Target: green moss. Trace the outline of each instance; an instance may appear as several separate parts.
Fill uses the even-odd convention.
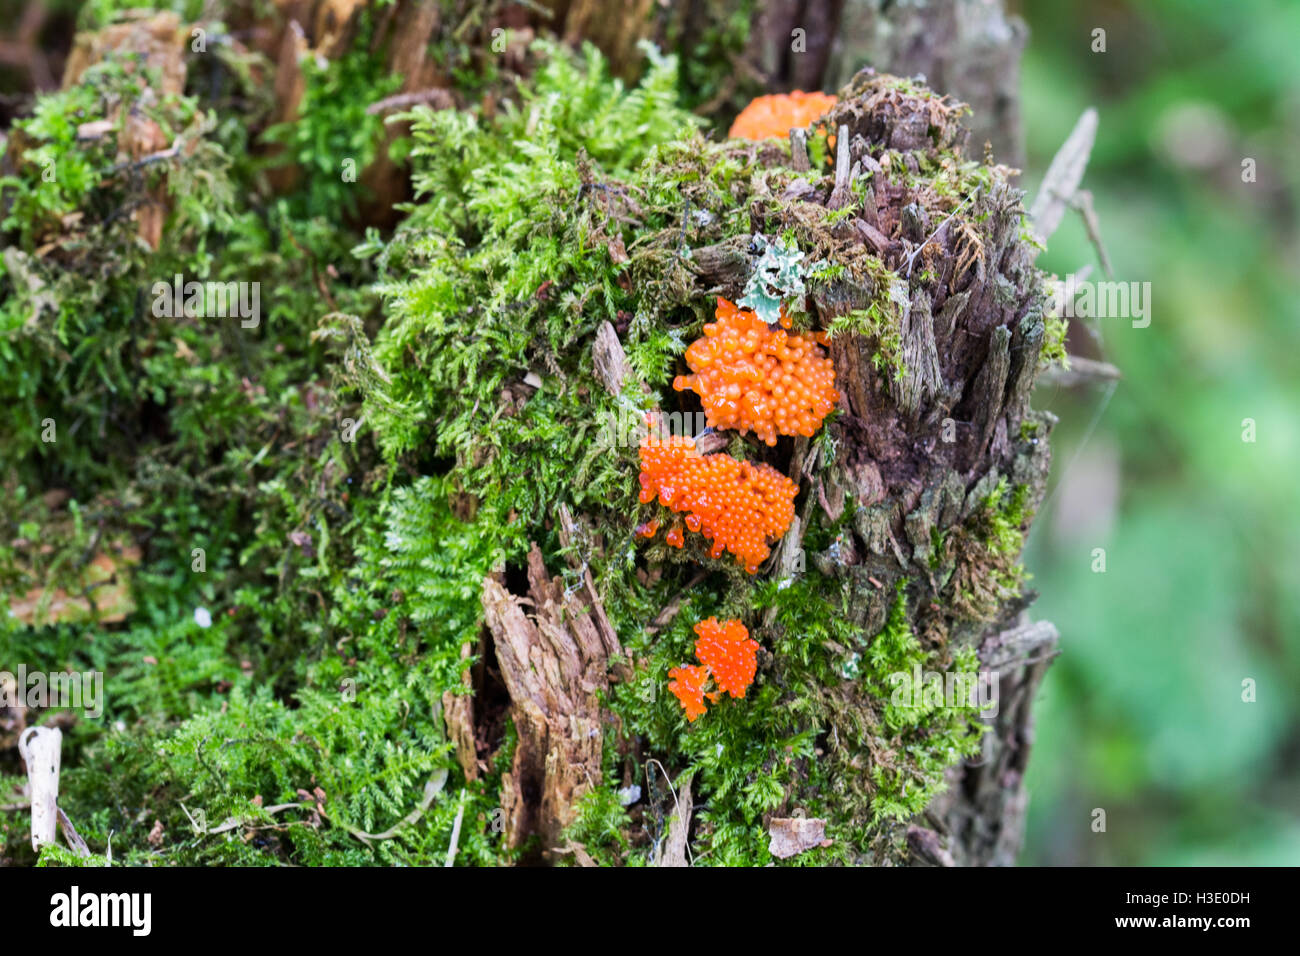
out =
[[[485,779],[467,785],[450,759],[441,713],[441,694],[460,686],[462,644],[477,637],[479,584],[496,557],[483,540],[451,515],[444,485],[428,479],[387,494],[374,521],[383,533],[358,545],[356,566],[333,582],[329,602],[330,654],[307,655],[289,706],[229,659],[225,648],[237,639],[238,621],[220,615],[208,630],[190,622],[159,632],[144,628],[123,633],[80,664],[109,670],[114,688],[102,723],[74,727],[60,800],[92,847],[104,847],[111,830],[119,861],[259,864],[278,858],[301,864],[439,863],[449,843],[456,805],[441,800],[392,839],[364,842],[353,833],[387,831],[420,803],[427,781],[440,778],[468,807],[457,854],[461,863],[501,861],[491,823],[500,765]],[[244,825],[220,835],[194,831],[194,818],[215,826],[230,817],[268,831],[267,838],[246,842]],[[46,667],[72,659],[61,646],[27,646],[24,659]],[[302,803],[304,790],[314,795],[307,805],[270,818],[263,808],[282,803]],[[171,838],[158,850],[146,838],[157,820]],[[120,721],[130,730],[108,729]]]
[[[303,184],[293,195],[293,212],[304,217],[354,215],[364,187],[358,179],[375,158],[382,140],[383,118],[368,112],[368,107],[399,90],[402,78],[390,73],[381,51],[373,45],[374,27],[370,10],[362,10],[355,45],[336,60],[318,60],[310,56],[302,58],[304,91],[294,120],[268,128],[262,138],[285,147],[270,160],[277,166],[294,165]]]
[[[576,819],[566,830],[564,838],[569,845],[577,844],[599,865],[617,865],[622,863],[629,845],[630,817],[621,802],[617,791],[611,786],[601,786],[590,791],[578,802]]]
[[[947,589],[955,610],[970,621],[990,621],[1004,602],[1019,595],[1027,578],[1020,556],[1024,546],[1025,530],[1033,514],[1027,507],[1028,485],[1011,486],[1003,476],[963,526],[949,538],[946,554],[955,560],[955,568]]]
[[[337,309],[370,319],[378,299],[369,289],[374,274],[347,254],[358,238],[336,221],[311,216],[310,184],[279,198],[266,193],[241,124],[214,120],[213,101],[198,94],[152,100],[143,90],[150,77],[109,62],[89,69],[78,86],[39,97],[33,118],[16,123],[20,163],[0,187],[12,215],[2,224],[8,248],[0,272],[0,440],[6,448],[0,576],[9,605],[34,588],[46,603],[57,586],[79,596],[92,558],[122,542],[138,548],[139,562],[123,566],[133,607],[124,623],[44,623],[0,613],[0,658],[35,671],[96,670],[105,674],[106,713],[74,724],[65,737],[61,802],[97,853],[112,831],[117,862],[433,862],[445,854],[452,819],[441,802],[394,839],[365,845],[346,828],[383,830],[420,804],[426,782],[450,766],[439,707],[440,692],[460,683],[463,636],[478,630],[478,586],[494,554],[477,535],[459,539],[444,484],[385,489],[367,429],[348,435],[359,409],[329,383],[326,369],[352,360],[311,336],[318,318]],[[180,272],[188,279],[258,282],[261,320],[251,329],[232,319],[154,316],[150,288]],[[78,126],[133,111],[151,117],[184,148],[136,170],[117,160],[120,122],[97,138],[77,138]],[[130,212],[162,186],[170,206],[160,249],[146,248]],[[256,806],[296,800],[319,785],[326,794],[324,815],[313,823],[310,808],[262,820]],[[180,803],[218,823],[227,815],[256,822],[255,839],[244,826],[219,835],[193,832]],[[496,859],[495,835],[472,830],[461,835],[465,861]],[[32,855],[21,826],[5,827],[4,855],[22,862]],[[258,101],[229,73],[219,96]],[[477,816],[492,783],[469,788]],[[42,440],[44,419],[54,419],[57,441]],[[156,819],[166,836],[158,847],[147,838]],[[198,607],[211,612],[209,627],[195,619]],[[53,158],[54,180],[41,174]]]
[[[979,511],[979,517],[985,542],[995,554],[1002,556],[1018,556],[1024,545],[1024,529],[1032,515],[1027,506],[1029,487],[1020,483],[1011,489],[1006,478],[1002,476],[993,490],[984,500]]]
[[[970,674],[974,657],[909,629],[905,584],[880,634],[861,633],[847,584],[809,569],[781,583],[747,575],[732,561],[638,542],[637,447],[607,427],[653,408],[692,412],[670,381],[715,303],[697,293],[695,250],[722,243],[747,254],[756,235],[772,254],[760,290],[774,302],[806,282],[809,293],[868,303],[829,330],[867,336],[881,368],[903,376],[898,320],[907,285],[859,246],[838,241],[822,206],[778,199],[795,180],[826,186],[825,170],[799,173],[773,162],[771,145],[707,141],[677,95],[677,64],[648,50],[645,79],[626,87],[592,48],[575,57],[545,43],[534,48],[538,69],[490,112],[417,109],[406,116],[415,198],[395,233],[356,235],[337,215],[358,197],[333,164],[374,157],[382,134],[364,107],[393,87],[369,44],[310,74],[302,117],[271,135],[303,173],[283,195],[269,192],[253,125],[230,121],[231,103],[266,114],[246,61],[214,56],[225,88],[139,105],[192,148],[131,178],[113,175],[117,133],[81,142],[75,128],[145,98],[139,79],[106,64],[73,89],[41,97],[23,132],[25,160],[0,187],[10,203],[0,305],[0,441],[17,452],[2,479],[8,507],[0,533],[0,580],[11,597],[43,586],[82,587],[90,558],[119,538],[139,545],[141,558],[123,570],[134,606],[124,621],[31,623],[0,613],[0,656],[42,670],[101,669],[113,688],[105,718],[68,729],[61,803],[97,853],[113,833],[114,861],[136,864],[434,864],[443,862],[459,812],[458,863],[516,860],[499,846],[500,788],[516,739],[508,719],[487,771],[470,783],[452,757],[440,710],[443,693],[459,690],[479,644],[483,577],[519,565],[531,543],[588,571],[636,670],[609,693],[625,738],[607,735],[603,781],[582,803],[568,837],[601,863],[645,864],[664,834],[674,801],[663,780],[690,774],[697,808],[691,853],[701,864],[767,864],[770,818],[798,813],[827,819],[833,845],[786,861],[791,865],[886,858],[896,851],[899,824],[939,791],[945,769],[979,742],[969,706],[894,701],[895,674]],[[710,615],[742,618],[763,648],[757,680],[744,699],[723,699],[691,725],[666,687],[668,669],[692,659],[693,624]],[[175,274],[261,283],[263,310],[257,329],[141,314],[140,291]],[[934,541],[934,550],[1005,561],[1017,550],[1025,498],[1000,486],[970,526]],[[161,249],[143,249],[124,207],[165,182],[171,207]],[[616,396],[597,378],[591,347],[603,322],[616,324],[632,374]],[[982,173],[938,160],[933,208],[947,210]],[[497,82],[454,42],[440,52],[468,90]],[[828,550],[850,521],[851,508],[835,523],[812,514],[803,545]],[[555,517],[563,504],[592,527],[562,552]],[[30,848],[10,813],[3,832],[5,857],[30,863]],[[785,452],[732,437],[733,455],[781,464]],[[811,443],[819,470],[835,459],[835,439],[825,427]],[[617,791],[627,781],[642,787],[642,802],[623,808]],[[646,627],[677,597],[680,610],[657,634]],[[49,447],[34,424],[53,417],[60,441]],[[50,156],[62,173],[51,183],[39,174]],[[0,764],[4,785],[18,778],[14,763]]]
[[[1069,358],[1067,349],[1068,321],[1053,314],[1045,318],[1045,330],[1043,346],[1039,358],[1039,368],[1044,369],[1055,365],[1065,369],[1069,369]]]
[[[943,786],[943,772],[956,758],[976,752],[981,732],[975,704],[894,702],[899,676],[917,672],[973,676],[977,661],[965,651],[952,660],[919,644],[907,624],[906,600],[901,587],[884,630],[867,639],[848,622],[845,594],[822,578],[724,591],[698,590],[664,634],[630,639],[630,651],[644,663],[635,681],[614,687],[613,708],[631,733],[645,736],[651,754],[674,776],[690,772],[698,811],[693,851],[697,863],[709,865],[763,865],[774,861],[767,849],[769,817],[802,813],[828,819],[828,834],[837,845],[786,861],[790,865],[847,861],[884,835],[886,825],[917,813]],[[666,670],[692,658],[694,622],[711,615],[741,615],[763,648],[757,680],[743,700],[725,698],[692,724],[685,721],[678,701],[666,692]],[[652,822],[671,811],[671,804],[656,806],[648,781],[638,774],[636,781],[647,795],[642,817],[653,841],[661,835]],[[592,805],[614,814],[614,782]],[[623,862],[646,862],[651,851],[646,847],[624,851]]]
[[[887,372],[898,380],[907,375],[902,353],[901,307],[894,298],[872,301],[867,308],[853,310],[833,320],[828,331],[832,338],[848,334],[864,336],[872,345],[871,358],[873,364],[878,370]]]

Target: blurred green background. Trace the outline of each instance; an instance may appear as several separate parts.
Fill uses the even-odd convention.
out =
[[[1070,350],[1116,363],[1125,377],[1109,397],[1105,387],[1039,390],[1036,403],[1061,415],[1054,443],[1054,488],[1034,528],[1026,561],[1041,595],[1034,613],[1059,625],[1062,647],[1039,696],[1035,750],[1029,764],[1030,822],[1022,864],[1300,864],[1300,465],[1300,327],[1297,208],[1300,203],[1300,4],[1286,0],[1096,2],[1089,0],[1012,3],[1032,29],[1022,75],[1028,152],[1024,182],[1032,197],[1051,158],[1086,106],[1098,107],[1101,128],[1083,186],[1092,191],[1116,279],[1151,282],[1152,321],[1144,330],[1118,319],[1101,320],[1101,349],[1075,319]],[[1043,267],[1063,276],[1097,260],[1080,218],[1071,213],[1053,239]],[[1257,181],[1242,182],[1244,158],[1256,160]],[[1092,832],[1093,809],[1106,810],[1106,832]],[[1091,51],[1095,28],[1106,30],[1106,53]],[[1092,571],[1094,548],[1105,548],[1106,572]],[[1246,679],[1255,681],[1255,703],[1242,701]],[[1255,422],[1255,442],[1243,441],[1245,418]]]

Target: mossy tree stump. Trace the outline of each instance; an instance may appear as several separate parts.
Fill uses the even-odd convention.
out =
[[[181,806],[209,806],[236,826],[273,794],[297,793],[310,825],[262,849],[212,833],[168,842],[185,859],[428,862],[459,840],[461,861],[1008,863],[1019,838],[1031,698],[1055,638],[1050,626],[1028,624],[1019,553],[1046,477],[1051,419],[1028,407],[1035,374],[1061,351],[1011,171],[966,155],[961,106],[912,82],[860,72],[824,121],[786,141],[722,142],[681,106],[681,77],[699,100],[712,63],[681,64],[647,50],[639,86],[615,85],[647,24],[629,21],[610,60],[527,39],[513,12],[403,0],[397,4],[302,2],[248,42],[223,38],[220,58],[186,54],[172,20],[160,31],[193,81],[198,63],[241,124],[200,124],[198,97],[168,98],[158,121],[185,130],[185,141],[111,195],[142,202],[164,181],[172,211],[165,227],[125,220],[91,190],[48,189],[27,153],[33,136],[70,168],[104,169],[147,148],[114,125],[119,105],[82,79],[44,104],[78,123],[32,124],[10,140],[22,241],[7,256],[9,321],[39,333],[71,320],[102,344],[67,357],[53,334],[17,339],[40,388],[13,377],[12,445],[37,449],[30,421],[99,419],[98,435],[45,450],[23,470],[33,488],[56,477],[114,526],[161,525],[143,557],[142,617],[121,635],[124,661],[155,645],[149,622],[179,606],[163,580],[193,582],[196,541],[209,548],[202,606],[224,609],[174,639],[206,648],[176,686],[208,688],[201,702],[162,692],[157,671],[122,670],[134,732],[107,776],[68,775],[70,812],[128,832],[131,859],[149,860],[157,845],[147,822],[101,816],[105,780],[155,805],[168,833],[187,833]],[[770,256],[793,286],[779,290],[798,328],[827,334],[840,405],[815,435],[766,445],[730,431],[709,434],[710,450],[774,467],[798,486],[795,520],[754,575],[689,534],[680,550],[635,534],[664,509],[638,501],[638,441],[620,426],[656,411],[695,419],[700,402],[670,385],[720,296],[739,300]],[[691,659],[695,623],[739,617],[762,649],[746,697],[716,701],[692,724],[667,690],[668,672]],[[261,281],[267,318],[252,335],[192,320],[142,321],[152,280],[179,272]],[[981,672],[999,675],[998,712],[981,735],[976,707],[948,701],[893,701],[893,678],[928,672],[966,680]],[[277,145],[253,136],[280,119],[302,165],[267,176],[244,158]],[[88,247],[97,268],[139,233],[114,281],[64,274],[64,252]],[[91,358],[122,355],[113,385],[71,396],[58,380],[101,381]],[[135,429],[112,474],[101,470],[106,421]],[[119,65],[99,75],[146,106],[154,95]],[[410,148],[407,167],[382,152],[381,113]],[[77,229],[82,212],[106,216],[87,246]],[[520,28],[500,51],[490,45],[498,25]],[[335,175],[349,157],[363,168],[359,183]],[[141,496],[186,509],[160,519]],[[209,540],[215,513],[227,514],[223,541]],[[62,547],[90,554],[83,539],[60,534]],[[290,202],[262,227],[279,189]],[[267,390],[306,397],[282,409]],[[11,622],[0,636],[31,646]]]
[[[839,857],[853,862],[1010,863],[1018,844],[1024,800],[1021,779],[1031,736],[1027,710],[1056,636],[1050,625],[1028,625],[1022,615],[1030,600],[1018,562],[1025,532],[1045,490],[1053,418],[1030,410],[1031,387],[1059,330],[1045,314],[1044,289],[1019,192],[1006,181],[1012,170],[964,158],[963,106],[914,84],[865,71],[840,93],[840,103],[821,124],[836,137],[834,156],[811,170],[803,136],[787,144],[727,144],[707,148],[744,168],[728,192],[752,233],[782,238],[810,259],[803,322],[828,332],[842,402],[823,432],[813,439],[784,439],[773,449],[732,437],[731,451],[778,467],[800,486],[797,520],[753,579],[694,554],[704,568],[692,579],[686,562],[654,547],[640,555],[634,574],[688,586],[707,573],[767,647],[759,677],[778,688],[773,705],[799,713],[816,742],[808,762],[823,765],[820,774],[792,773],[753,826],[765,827],[814,806],[858,840]],[[598,774],[589,739],[602,731],[624,765],[675,760],[627,730],[640,722],[636,697],[615,698],[595,727],[585,704],[570,713],[571,740],[556,734],[564,719],[529,720],[537,695],[523,691],[517,635],[494,611],[504,599],[499,576],[488,580],[484,600],[524,752],[546,752],[546,778],[565,790],[507,780],[508,805],[530,804],[547,852],[573,852],[554,841],[579,815],[578,800],[613,783]],[[812,683],[787,673],[778,638],[805,625],[778,596],[795,581],[824,604],[806,623],[816,629],[829,607],[854,647],[827,640],[804,650],[836,661],[889,656],[875,645],[908,641],[915,658],[948,673],[997,675],[998,707],[981,741],[961,726],[971,713],[950,703],[904,727],[877,683],[840,679]],[[753,274],[759,246],[744,234],[693,247],[683,229],[643,230],[633,223],[630,239],[619,233],[644,313],[667,317],[682,307],[741,297]],[[612,324],[603,322],[588,343],[607,391],[618,395],[628,368]],[[569,534],[563,552],[529,556],[535,637],[555,610],[537,599],[540,560],[557,569],[573,558]],[[606,213],[640,194],[640,185],[590,181]],[[597,552],[625,534],[596,512],[589,517]],[[548,767],[556,761],[580,762],[588,784],[575,787]],[[569,610],[574,628],[600,597],[579,593]],[[633,383],[631,391],[670,401],[661,381]],[[634,657],[629,663],[646,682],[665,681]],[[708,801],[708,782],[695,778],[695,801]]]

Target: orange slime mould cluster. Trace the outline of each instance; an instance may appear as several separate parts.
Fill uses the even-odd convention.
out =
[[[682,666],[669,670],[669,689],[683,706],[689,723],[706,712],[705,697],[716,703],[725,691],[735,698],[743,698],[756,675],[758,643],[750,638],[748,631],[739,620],[718,621],[715,616],[695,624],[697,637],[695,652],[702,666]],[[711,675],[718,690],[706,694],[705,685]]]
[[[669,691],[676,696],[684,708],[688,722],[692,722],[707,711],[707,706],[704,701],[705,685],[709,676],[708,669],[702,666],[682,666],[670,670],[668,675],[670,679],[668,686]]]
[[[748,104],[736,118],[728,133],[730,138],[757,140],[769,138],[786,138],[791,128],[805,128],[831,109],[838,102],[835,96],[818,92],[808,93],[794,91],[788,94],[776,94],[757,97]]]
[[[645,504],[657,498],[664,506],[684,515],[686,527],[712,541],[710,556],[716,559],[725,551],[734,555],[751,575],[770,554],[769,540],[778,540],[792,524],[797,485],[767,464],[740,461],[725,454],[703,455],[696,449],[694,439],[678,436],[660,437],[652,431],[640,444],[640,501]],[[668,535],[668,542],[677,548],[683,544],[680,525],[675,525]],[[646,538],[658,531],[658,521],[641,526],[637,533]]]
[[[744,698],[756,675],[758,643],[750,638],[747,628],[738,620],[718,621],[714,616],[698,623],[694,629],[698,636],[695,646],[696,656],[712,675],[720,691],[728,693],[734,698]]]
[[[675,377],[674,390],[692,389],[700,396],[710,427],[751,432],[771,447],[780,435],[812,436],[838,401],[833,362],[824,354],[825,334],[791,333],[782,328],[771,328],[752,311],[742,309],[719,297],[715,322],[704,325],[704,337],[694,342],[686,352],[686,362],[694,374]],[[789,326],[788,317],[781,324]]]

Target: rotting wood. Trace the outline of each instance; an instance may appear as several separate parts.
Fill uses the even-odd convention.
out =
[[[469,782],[477,781],[479,774],[479,761],[475,744],[474,701],[472,690],[471,669],[467,668],[462,675],[462,684],[466,689],[466,693],[445,692],[441,699],[443,719],[454,748],[454,756]],[[467,660],[470,656],[470,643],[466,641],[461,650],[461,660]]]
[[[807,135],[805,130],[797,128],[792,128],[789,133],[792,157],[792,168],[797,171],[804,172],[811,169],[807,146]]]
[[[631,374],[624,350],[613,325],[607,319],[597,328],[593,352],[593,356],[596,376],[612,395],[620,394],[625,383]]]
[[[601,699],[609,687],[608,668],[610,660],[623,655],[613,630],[603,633],[582,593],[567,593],[562,579],[548,576],[540,549],[534,544],[528,555],[528,598],[510,593],[498,578],[491,576],[484,580],[482,598],[486,623],[494,639],[497,659],[510,697],[517,741],[511,767],[503,776],[501,795],[506,846],[517,849],[533,834],[541,836],[543,848],[557,847],[564,828],[573,821],[578,800],[599,783],[606,718]]]
[[[668,831],[659,846],[653,861],[654,865],[660,867],[687,867],[691,865],[688,837],[694,808],[691,787],[693,774],[688,771],[680,776],[672,787],[673,806],[669,818]]]

